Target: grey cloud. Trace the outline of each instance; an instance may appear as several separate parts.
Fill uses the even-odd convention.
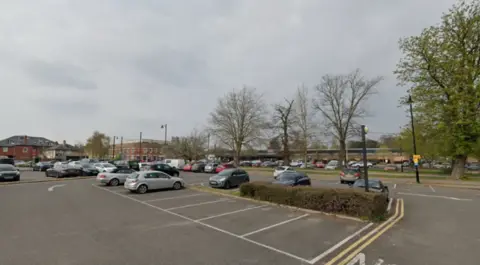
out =
[[[44,85],[48,86],[57,87],[67,87],[74,88],[82,90],[93,90],[97,89],[96,83],[88,78],[86,71],[79,67],[66,63],[52,63],[41,61],[32,61],[26,65],[26,70],[29,75],[37,81]]]

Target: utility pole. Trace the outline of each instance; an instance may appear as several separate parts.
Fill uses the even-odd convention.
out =
[[[142,161],[142,132],[140,132],[139,148],[139,160]]]
[[[112,160],[116,159],[115,158],[115,140],[117,137],[118,136],[113,136],[113,143],[112,156]]]
[[[123,135],[121,138],[120,148],[121,156],[122,161],[123,159],[123,155],[124,157],[123,152]]]
[[[365,187],[365,191],[368,192],[369,191],[368,172],[367,150],[366,145],[366,135],[368,131],[368,129],[365,125],[361,125],[361,130],[363,155],[363,163],[364,175]]]
[[[164,129],[165,130],[164,134],[165,132],[164,137],[164,143],[166,146],[167,142],[167,128],[168,130],[167,124],[163,124],[162,126],[161,124],[161,129]]]
[[[411,120],[412,137],[413,141],[413,156],[416,157],[417,155],[416,143],[415,130],[414,124],[413,109],[413,101],[411,95],[409,95],[407,103],[409,103],[410,116]],[[418,162],[416,162],[415,165],[416,182],[419,183],[420,183],[419,171],[418,167]]]
[[[209,153],[210,151],[210,133],[208,133],[207,138],[207,149]]]

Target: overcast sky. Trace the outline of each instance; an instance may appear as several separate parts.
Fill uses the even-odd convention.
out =
[[[343,74],[360,67],[367,76],[382,75],[385,79],[378,88],[379,93],[368,102],[371,117],[366,122],[372,132],[395,132],[407,121],[404,110],[398,108],[398,98],[405,94],[405,89],[397,86],[393,70],[400,57],[397,41],[400,37],[419,34],[423,28],[439,22],[441,13],[448,10],[455,0],[410,0],[396,1],[374,0],[303,1],[293,0],[199,0],[195,1],[127,0],[30,0],[2,0],[0,6],[0,86],[2,107],[0,139],[16,134],[42,136],[52,140],[83,141],[95,130],[131,139],[136,138],[141,130],[146,138],[164,139],[160,124],[168,124],[169,137],[189,134],[193,127],[201,128],[205,123],[218,98],[233,89],[248,85],[264,93],[269,105],[292,95],[301,82],[312,88],[324,74]]]

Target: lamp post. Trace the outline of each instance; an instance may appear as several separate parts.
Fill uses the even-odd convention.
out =
[[[161,129],[164,129],[165,130],[164,141],[165,146],[167,143],[167,128],[168,130],[167,124],[163,124],[162,126],[161,124]]]
[[[120,147],[121,157],[122,161],[124,159],[123,156],[124,158],[123,151],[123,136],[119,139],[121,139]]]
[[[366,145],[366,134],[368,133],[368,129],[365,125],[361,125],[361,133],[362,141],[363,165],[364,173],[365,187],[365,191],[367,192],[369,191],[368,172],[367,150]]]
[[[415,130],[414,124],[413,109],[413,101],[411,95],[409,94],[407,103],[409,104],[410,115],[411,121],[411,125],[413,144],[413,150],[414,156],[417,155],[416,143]],[[417,163],[415,163],[415,167],[416,181],[418,183],[420,183],[419,172]]]
[[[117,136],[113,136],[113,141],[112,156],[112,160],[116,159],[115,158],[115,139],[119,139],[118,138]]]

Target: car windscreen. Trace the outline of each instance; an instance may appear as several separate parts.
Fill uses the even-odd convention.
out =
[[[281,171],[285,170],[285,167],[277,167],[276,169],[277,171]]]
[[[380,189],[380,182],[375,180],[370,180],[368,181],[369,187],[376,189]],[[354,187],[363,188],[365,187],[365,180],[361,179],[362,180],[357,180],[353,185]]]
[[[5,171],[16,171],[16,168],[13,166],[4,165],[0,165],[0,172]]]
[[[217,175],[222,176],[229,176],[236,170],[234,169],[227,169],[222,171]]]
[[[299,178],[299,175],[298,174],[294,174],[285,173],[281,174],[278,178],[279,181],[295,181],[298,176]]]

